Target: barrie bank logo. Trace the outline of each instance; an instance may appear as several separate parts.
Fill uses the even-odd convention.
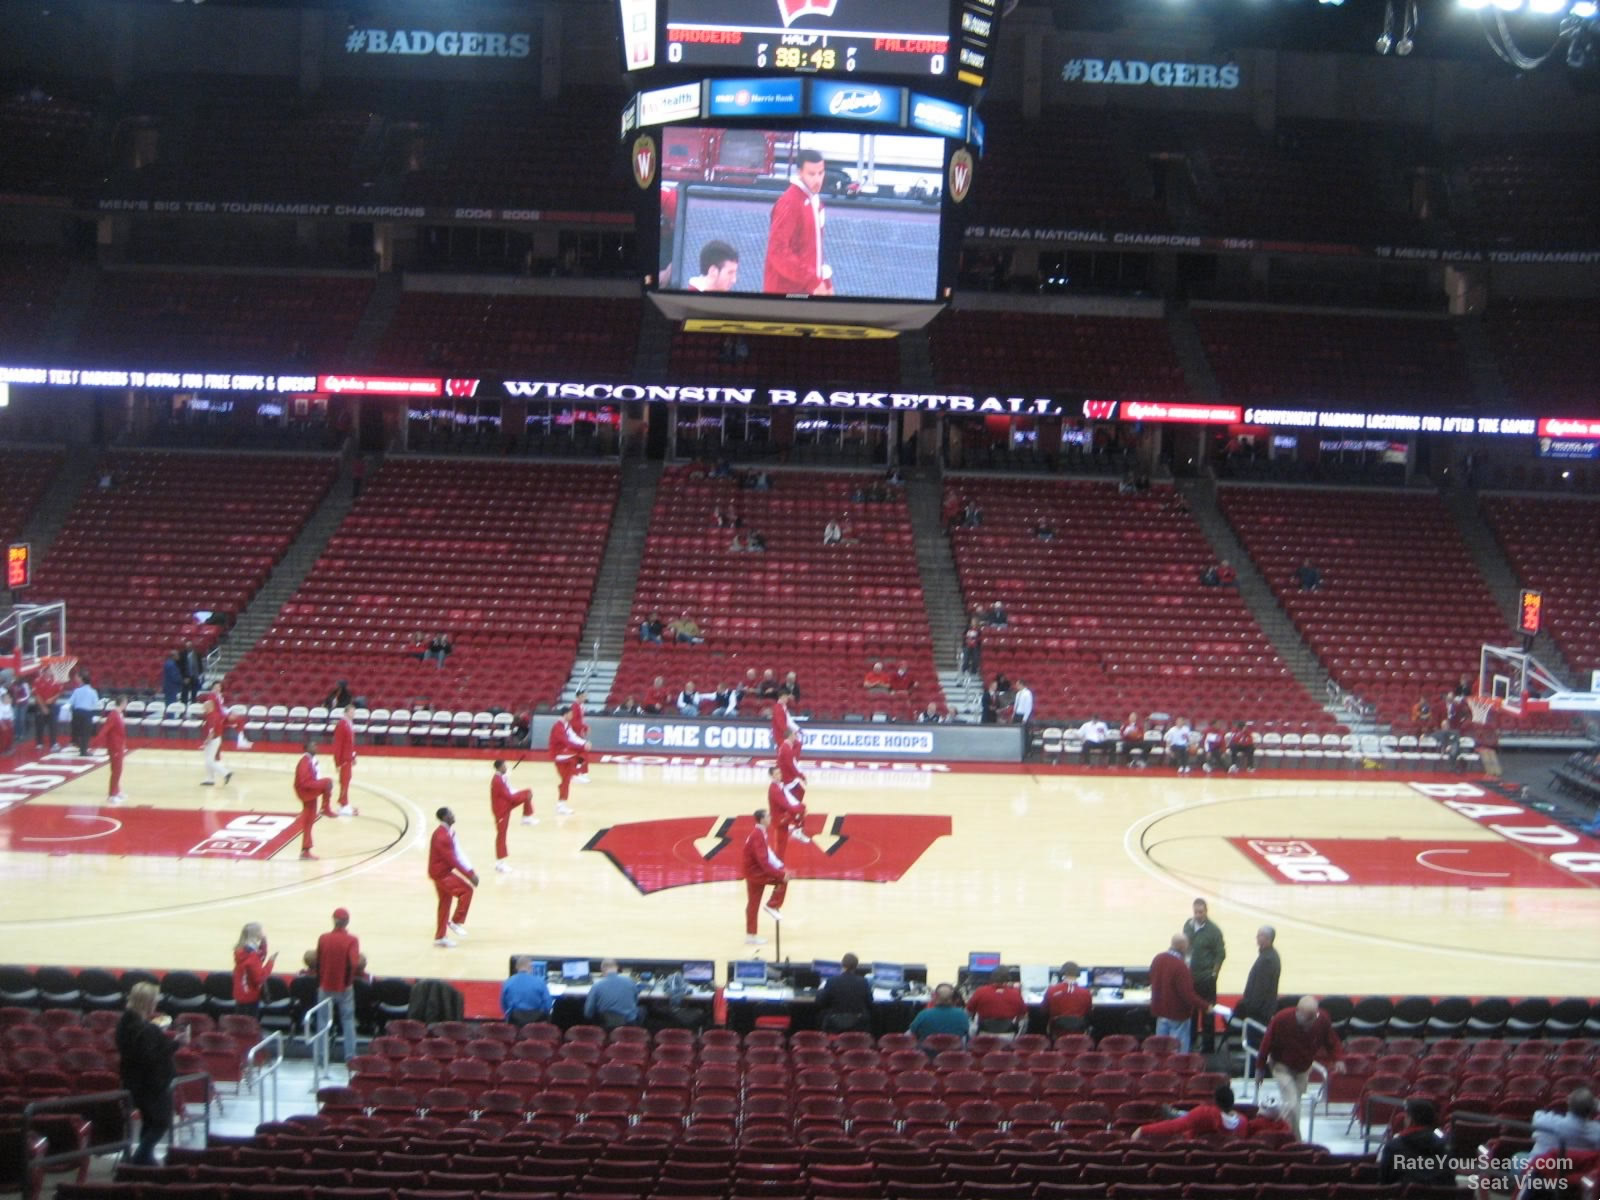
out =
[[[344,41],[345,54],[499,58],[524,59],[531,55],[531,34],[469,31],[388,30],[351,28]]]
[[[790,26],[795,20],[805,16],[833,17],[838,0],[776,0],[780,16],[785,27]]]
[[[1241,83],[1240,67],[1235,64],[1220,65],[1197,63],[1089,58],[1072,58],[1063,63],[1061,79],[1066,82],[1102,85],[1117,85],[1192,88],[1206,90],[1236,90]]]
[[[627,823],[601,829],[583,848],[603,854],[645,895],[683,886],[735,881],[743,877],[742,850],[755,821],[749,814],[737,817],[700,816]],[[953,822],[950,816],[899,814],[851,814],[834,817],[812,812],[805,821],[811,844],[791,842],[785,853],[786,869],[792,879],[888,883],[899,881],[940,838],[953,835]]]
[[[828,107],[830,115],[839,116],[845,115],[866,116],[879,112],[883,106],[883,95],[878,89],[847,89],[835,93],[829,101]]]

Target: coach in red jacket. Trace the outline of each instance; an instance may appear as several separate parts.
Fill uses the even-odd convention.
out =
[[[121,790],[122,771],[127,748],[127,738],[124,712],[126,705],[126,697],[116,696],[104,713],[101,727],[94,740],[103,744],[107,750],[110,775],[108,786],[108,804],[121,805],[126,799]]]
[[[355,738],[355,728],[347,710],[341,709],[334,727],[333,742],[333,757],[337,772],[339,787],[338,816],[348,817],[357,815],[356,810],[351,807],[349,801],[349,786],[357,756]]]
[[[781,908],[786,894],[787,874],[783,862],[774,851],[769,841],[769,813],[764,809],[755,811],[755,825],[747,837],[743,850],[743,871],[747,887],[746,940],[748,944],[762,944],[767,940],[757,935],[758,912],[764,911],[775,921],[781,921]],[[768,885],[774,887],[768,903],[762,904],[763,892]]]
[[[1189,946],[1187,937],[1180,933],[1172,936],[1169,949],[1157,955],[1151,963],[1151,1012],[1156,1020],[1156,1034],[1176,1037],[1184,1054],[1190,1052],[1192,1028],[1196,1014],[1204,1011],[1210,1006],[1195,990],[1192,974],[1186,958]]]
[[[491,783],[491,805],[496,833],[496,872],[509,873],[507,837],[511,815],[520,804],[525,812],[532,813],[532,788],[513,792],[507,777],[507,762],[503,759],[496,759],[493,764],[494,773]],[[537,822],[531,815],[523,819],[528,823]]]
[[[474,888],[479,884],[479,877],[460,848],[454,832],[455,817],[449,807],[442,807],[435,813],[440,823],[433,833],[430,842],[428,873],[434,885],[438,899],[435,938],[434,945],[445,948],[456,946],[458,938],[467,936],[463,926],[469,911]],[[454,902],[454,914],[450,914],[452,898]]]
[[[318,813],[319,799],[322,815],[333,816],[330,806],[334,781],[320,777],[316,759],[316,741],[306,741],[304,754],[297,763],[294,782],[294,790],[302,805],[303,829],[301,858],[313,858],[313,825]]]

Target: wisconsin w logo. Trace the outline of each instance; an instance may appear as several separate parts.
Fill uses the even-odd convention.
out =
[[[636,140],[632,149],[632,163],[634,178],[637,186],[642,189],[647,189],[654,180],[656,159],[656,147],[653,138],[646,134],[641,134]]]
[[[786,28],[799,17],[815,15],[826,17],[833,17],[838,0],[778,0],[778,6],[781,18]]]

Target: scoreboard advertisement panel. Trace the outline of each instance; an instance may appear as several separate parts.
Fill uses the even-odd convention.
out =
[[[711,70],[736,69],[945,78],[953,66],[951,33],[952,13],[950,0],[666,0],[665,65]]]

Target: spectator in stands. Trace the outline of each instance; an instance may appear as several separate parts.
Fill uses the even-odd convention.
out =
[[[892,685],[891,678],[882,661],[876,661],[866,674],[862,685],[867,691],[882,692],[890,692]]]
[[[975,617],[969,621],[968,629],[964,633],[960,668],[964,675],[981,675],[981,660],[983,628],[982,622]]]
[[[685,613],[669,622],[668,629],[673,635],[674,641],[686,644],[702,644],[705,639],[700,626],[689,614]]]
[[[532,956],[518,955],[514,960],[514,972],[501,987],[500,1003],[504,1019],[518,1028],[529,1024],[548,1021],[553,1007],[553,1002],[543,972],[534,972]]]
[[[277,954],[269,954],[267,942],[261,923],[251,922],[243,926],[233,952],[232,995],[236,1012],[253,1018],[259,1015],[261,996],[266,980],[272,973]]]
[[[1186,921],[1182,930],[1190,945],[1189,964],[1195,992],[1206,1002],[1206,1010],[1198,1016],[1202,1040],[1201,1051],[1208,1054],[1214,1052],[1214,1024],[1209,1009],[1216,1004],[1218,975],[1226,956],[1224,936],[1219,927],[1209,920],[1207,901],[1200,897],[1193,901],[1191,918]]]
[[[1438,1128],[1439,1122],[1437,1109],[1432,1101],[1423,1097],[1411,1097],[1404,1102],[1405,1125],[1384,1141],[1378,1158],[1379,1182],[1383,1184],[1411,1183],[1454,1188],[1456,1176],[1449,1166],[1449,1148]]]
[[[417,630],[407,641],[404,651],[405,656],[415,658],[420,661],[426,661],[428,654],[428,639],[423,631]]]
[[[985,984],[975,990],[968,1001],[966,1008],[974,1023],[975,1032],[1013,1036],[1022,1031],[1027,1017],[1026,1000],[1008,968],[1000,967],[994,970]]]
[[[602,977],[593,983],[584,1005],[584,1018],[586,1022],[597,1023],[608,1029],[637,1024],[640,1016],[637,985],[629,978],[620,974],[616,959],[607,958],[601,963]]]
[[[1032,531],[1033,536],[1039,541],[1050,542],[1055,540],[1056,534],[1054,526],[1044,519],[1040,519],[1033,524]]]
[[[1335,1072],[1343,1072],[1344,1064],[1339,1059],[1341,1044],[1328,1015],[1320,1010],[1316,996],[1303,996],[1294,1009],[1287,1009],[1277,1013],[1269,1023],[1261,1045],[1257,1063],[1258,1077],[1264,1078],[1269,1069],[1278,1086],[1283,1115],[1297,1135],[1300,1127],[1300,1101],[1305,1092],[1312,1063],[1320,1059]]]
[[[700,253],[700,266],[701,274],[688,280],[686,285],[689,290],[697,292],[725,292],[733,290],[737,281],[739,262],[739,255],[737,249],[725,241],[714,239],[704,243]]]
[[[736,686],[730,683],[724,682],[715,691],[713,701],[713,715],[730,719],[737,718],[740,695]]]
[[[1426,696],[1419,696],[1418,700],[1412,707],[1410,715],[1413,726],[1417,735],[1431,732],[1437,727],[1432,706]]]
[[[1567,1153],[1573,1151],[1600,1151],[1600,1121],[1595,1120],[1596,1100],[1590,1087],[1578,1087],[1569,1092],[1564,1113],[1553,1110],[1537,1110],[1532,1117],[1533,1145],[1528,1156],[1530,1160],[1552,1152]]]
[[[1156,1035],[1176,1037],[1182,1052],[1189,1053],[1192,1045],[1192,1029],[1197,1015],[1207,1010],[1206,1002],[1196,991],[1187,958],[1189,943],[1186,935],[1179,933],[1173,935],[1168,949],[1155,956],[1151,964],[1151,1015],[1156,1018]]]
[[[758,697],[762,699],[775,699],[782,693],[782,687],[773,669],[768,668],[763,671],[757,693]]]
[[[164,703],[170,705],[178,701],[183,690],[183,678],[178,661],[178,655],[175,650],[167,656],[163,663],[162,672],[162,688]]]
[[[1296,571],[1296,579],[1299,589],[1303,591],[1311,591],[1318,590],[1322,583],[1322,574],[1308,558]]]
[[[339,679],[324,701],[323,706],[331,709],[348,709],[354,706],[355,701],[346,679]]]
[[[1222,560],[1218,566],[1217,571],[1220,585],[1224,587],[1232,587],[1237,586],[1237,571],[1228,560]]]
[[[1251,1117],[1237,1111],[1235,1096],[1230,1085],[1222,1084],[1215,1089],[1212,1103],[1198,1105],[1176,1118],[1139,1126],[1130,1136],[1133,1141],[1154,1137],[1192,1139],[1227,1137],[1246,1138],[1260,1132],[1286,1129],[1285,1123],[1267,1112]]]
[[[1046,990],[1044,1002],[1048,1033],[1053,1036],[1082,1032],[1088,1030],[1093,998],[1092,990],[1079,984],[1081,970],[1077,963],[1069,960],[1061,965],[1058,981]]]
[[[997,681],[986,687],[980,698],[980,723],[985,724],[997,724],[1001,707],[1000,693]]]
[[[1186,718],[1179,717],[1165,733],[1163,740],[1168,763],[1174,766],[1179,774],[1190,774],[1189,752],[1194,736]]]
[[[1086,721],[1079,731],[1082,742],[1082,761],[1085,766],[1090,765],[1093,753],[1105,753],[1109,766],[1113,758],[1115,744],[1108,726],[1104,720],[1096,716]]]
[[[341,1027],[344,1062],[348,1063],[355,1055],[356,1033],[354,998],[354,984],[356,977],[365,971],[366,961],[360,950],[358,939],[349,932],[350,913],[345,907],[338,907],[332,914],[333,928],[319,937],[316,951],[318,968],[318,1003],[331,999]]]
[[[620,716],[630,716],[643,715],[646,711],[637,701],[634,695],[630,693],[619,703],[611,708],[611,715]]]
[[[646,691],[642,705],[644,712],[648,714],[659,714],[666,710],[670,699],[670,695],[664,680],[664,676],[656,675],[650,687]]]
[[[1199,580],[1203,586],[1212,587],[1219,587],[1221,583],[1219,568],[1215,565],[1210,565],[1200,571]]]
[[[1452,690],[1452,695],[1461,699],[1465,700],[1473,694],[1473,685],[1469,674],[1463,673],[1459,678]]]
[[[955,1036],[965,1040],[969,1034],[970,1022],[959,1002],[959,997],[954,987],[948,983],[941,983],[935,988],[931,1005],[917,1013],[908,1027],[908,1032],[921,1041],[930,1036],[941,1034]]]
[[[761,553],[767,551],[767,543],[763,534],[759,531],[753,530],[749,535],[746,549],[751,552]]]
[[[1226,745],[1229,761],[1229,774],[1237,774],[1242,763],[1252,773],[1255,769],[1254,761],[1255,749],[1254,735],[1246,721],[1238,720],[1227,736]]]
[[[155,1164],[154,1150],[171,1125],[172,1117],[171,1083],[175,1076],[176,1043],[165,1032],[171,1018],[155,1012],[160,990],[155,982],[143,981],[132,986],[115,1032],[115,1040],[120,1059],[121,1082],[141,1116],[140,1136],[137,1148],[129,1161],[133,1165],[150,1166]]]
[[[203,679],[203,659],[190,640],[185,640],[178,654],[178,664],[182,680],[181,700],[186,705],[193,702],[198,695]]]
[[[961,511],[960,524],[964,527],[977,527],[983,524],[983,511],[976,501],[968,499]]]
[[[453,651],[453,643],[450,633],[442,631],[431,639],[428,645],[428,656],[434,660],[437,666],[442,668],[447,658]]]
[[[1208,774],[1220,767],[1224,766],[1225,735],[1220,722],[1209,724],[1202,723],[1200,734],[1200,755],[1203,770]]]
[[[743,552],[749,549],[748,544],[741,537],[736,531],[727,547],[730,552]]]
[[[987,613],[987,622],[991,627],[1003,629],[1008,626],[1008,616],[1006,608],[1000,599],[996,599],[990,607]]]
[[[787,696],[791,709],[798,705],[801,698],[801,690],[796,671],[787,672],[782,682],[779,694]]]
[[[843,533],[841,525],[838,520],[830,518],[825,526],[822,537],[823,546],[841,545],[843,541]]]
[[[1252,964],[1236,1014],[1241,1018],[1251,1018],[1264,1026],[1270,1023],[1277,1012],[1277,1001],[1281,970],[1281,959],[1275,947],[1275,928],[1264,924],[1257,932],[1258,957]]]
[[[1119,729],[1118,749],[1119,755],[1125,764],[1133,765],[1133,750],[1143,747],[1144,742],[1142,724],[1136,712],[1130,712]]]
[[[639,629],[639,640],[645,643],[660,644],[664,641],[665,627],[658,611],[652,610],[645,620],[641,622]]]
[[[816,1010],[820,1015],[819,1027],[827,1034],[870,1029],[873,1000],[873,991],[870,982],[859,972],[859,959],[854,953],[845,953],[840,962],[840,974],[827,981],[816,996]]]
[[[693,681],[686,681],[685,685],[680,690],[675,701],[676,708],[681,715],[688,717],[695,717],[699,715],[700,695]]]
[[[945,717],[940,711],[936,701],[930,701],[924,710],[917,714],[916,719],[917,723],[945,723]]]

